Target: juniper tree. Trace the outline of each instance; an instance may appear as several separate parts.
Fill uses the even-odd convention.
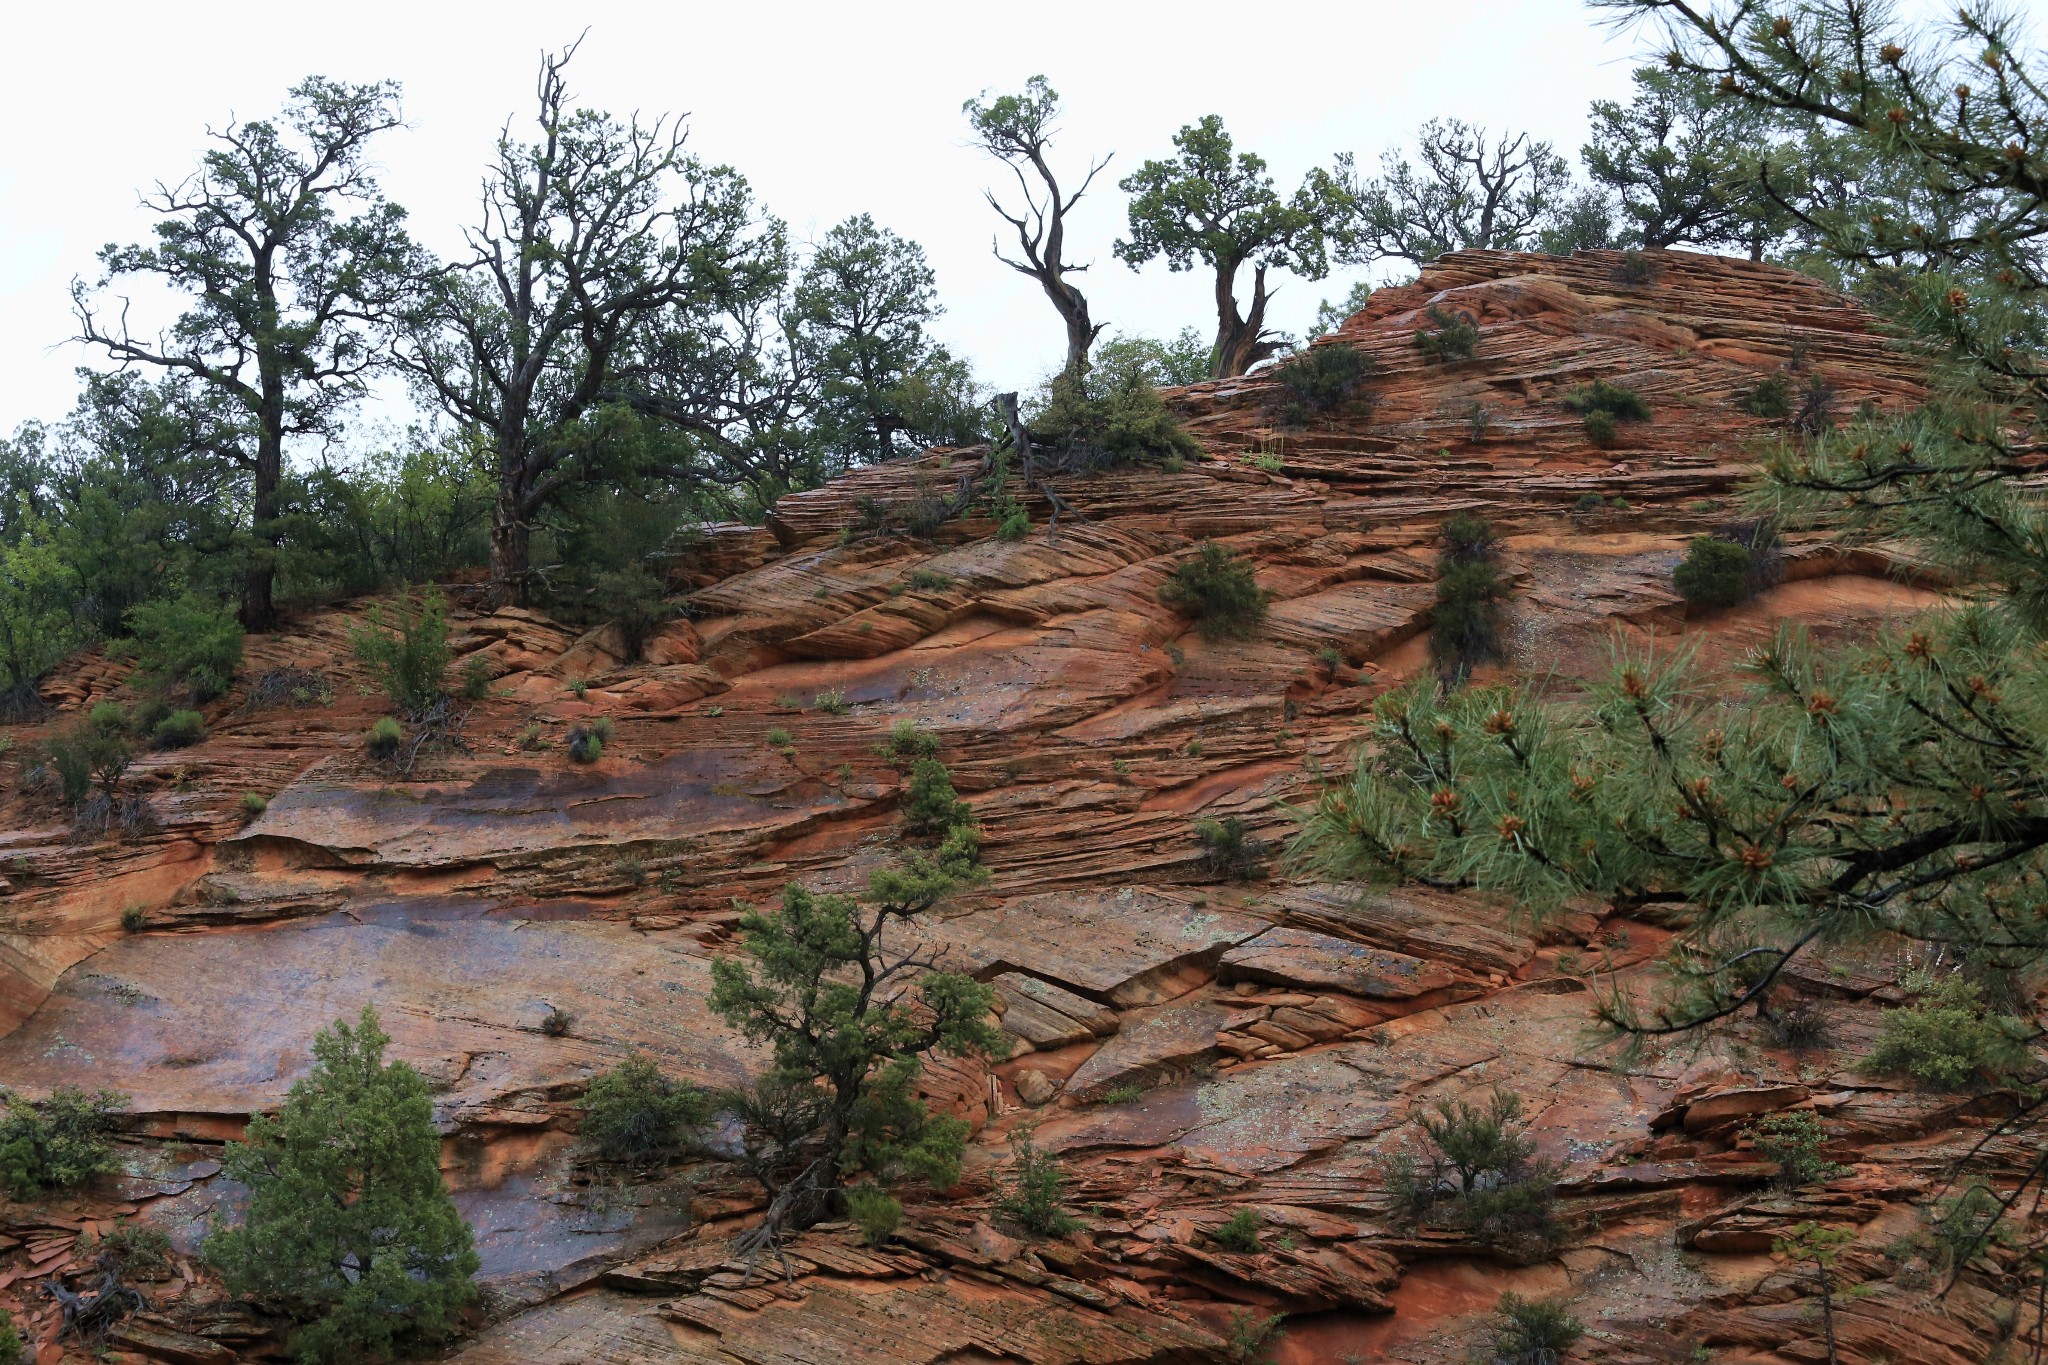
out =
[[[1213,270],[1218,326],[1211,357],[1211,378],[1238,376],[1281,346],[1265,331],[1268,268],[1284,268],[1310,281],[1328,274],[1328,234],[1350,208],[1341,188],[1327,172],[1313,171],[1293,195],[1283,198],[1274,187],[1263,158],[1236,150],[1218,115],[1184,127],[1174,136],[1177,157],[1148,161],[1119,184],[1132,197],[1127,209],[1129,236],[1115,245],[1116,254],[1133,268],[1162,255],[1174,271],[1187,271],[1199,260]],[[1248,310],[1240,313],[1235,281],[1245,265],[1253,267],[1254,287]]]
[[[1935,395],[1920,409],[1876,413],[1846,428],[1787,437],[1766,455],[1753,502],[1778,524],[1828,527],[1847,539],[1900,538],[1956,577],[1959,602],[1858,644],[1823,647],[1790,628],[1727,675],[1709,674],[1690,656],[1617,643],[1611,665],[1580,702],[1507,685],[1439,697],[1425,685],[1384,695],[1350,778],[1324,792],[1295,845],[1302,861],[1341,878],[1400,879],[1496,892],[1540,920],[1582,895],[1621,907],[1688,906],[1660,991],[1646,1000],[1606,982],[1596,991],[1598,1017],[1634,1039],[1689,1033],[1767,1003],[1788,967],[1862,942],[1925,946],[1979,971],[2035,973],[2048,961],[2048,513],[2032,480],[2048,390],[2040,349],[2048,306],[2048,103],[2003,20],[1966,10],[1955,36],[1891,28],[1881,11],[1851,0],[1814,0],[1770,12],[1748,0],[1699,7],[1676,0],[1611,0],[1622,15],[1662,17],[1670,67],[1706,77],[1730,98],[1825,125],[1972,214],[1913,222],[1880,212],[1800,208],[1804,224],[1844,267],[1891,281],[1876,298],[1933,375]],[[2045,1150],[2003,1202],[2030,1201],[2048,1167]],[[2042,1101],[2032,1100],[2008,1123],[2029,1123]]]
[[[252,1117],[243,1142],[228,1144],[223,1160],[226,1174],[250,1189],[246,1221],[210,1237],[205,1250],[234,1293],[254,1295],[299,1322],[292,1347],[304,1361],[354,1361],[383,1358],[408,1339],[444,1336],[475,1291],[470,1278],[479,1266],[470,1230],[450,1198],[439,1169],[441,1146],[425,1081],[409,1064],[383,1061],[388,1039],[368,1005],[354,1026],[342,1020],[315,1036],[313,1069],[294,1085],[277,1115]]]
[[[1527,133],[1491,135],[1486,129],[1452,119],[1428,121],[1419,132],[1419,168],[1394,150],[1383,154],[1381,176],[1359,182],[1349,160],[1341,159],[1337,179],[1353,209],[1342,231],[1341,260],[1362,264],[1393,258],[1423,266],[1449,251],[1471,248],[1523,249],[1557,210],[1570,182],[1566,164],[1547,143],[1532,140]]]
[[[1023,93],[971,99],[962,105],[977,145],[1010,168],[1017,180],[1023,204],[1013,213],[992,191],[984,191],[989,204],[1016,234],[1018,256],[1006,255],[1000,245],[992,247],[998,260],[1037,282],[1062,319],[1067,336],[1061,376],[1077,385],[1089,367],[1088,353],[1103,326],[1092,321],[1087,298],[1069,278],[1089,268],[1067,261],[1065,236],[1068,216],[1080,202],[1109,158],[1093,162],[1074,189],[1064,191],[1048,159],[1059,110],[1059,97],[1042,75],[1030,78]]]
[[[931,1113],[915,1093],[921,1054],[934,1050],[956,1056],[1000,1053],[1000,1035],[988,1021],[994,993],[965,974],[950,973],[911,923],[960,886],[978,879],[975,829],[962,825],[951,830],[935,852],[909,854],[900,865],[872,873],[863,897],[818,893],[792,882],[778,910],[753,910],[741,920],[747,962],[731,957],[713,963],[712,1010],[744,1036],[771,1047],[773,1064],[737,1108],[768,1157],[751,1163],[771,1192],[771,1207],[753,1239],[756,1249],[831,1212],[839,1188],[861,1174],[885,1181],[908,1173],[943,1189],[957,1180],[967,1129],[964,1121]]]
[[[142,204],[159,217],[152,244],[104,247],[99,281],[72,285],[82,341],[102,349],[120,366],[160,370],[175,393],[193,439],[213,460],[246,473],[249,541],[242,614],[249,630],[269,629],[285,494],[285,445],[292,437],[332,435],[341,410],[359,396],[417,282],[419,266],[404,227],[404,210],[382,197],[368,149],[373,138],[402,124],[396,83],[348,85],[313,76],[293,87],[281,119],[231,123],[213,133],[199,172],[174,185],[158,184]],[[103,296],[125,279],[148,278],[190,298],[189,307],[154,337],[131,326],[127,299],[110,309]]]
[[[681,488],[742,483],[756,471],[749,443],[734,430],[787,414],[789,376],[762,310],[781,299],[790,269],[783,225],[758,213],[746,180],[730,167],[708,165],[686,150],[687,129],[675,118],[624,119],[573,105],[565,73],[574,45],[541,61],[532,142],[520,142],[507,124],[484,184],[481,220],[465,231],[466,257],[441,271],[412,311],[399,359],[422,397],[464,429],[482,433],[496,493],[490,523],[490,580],[494,599],[524,604],[537,588],[530,546],[535,522],[573,488],[658,476]],[[627,413],[655,419],[685,436],[667,441],[628,420]]]

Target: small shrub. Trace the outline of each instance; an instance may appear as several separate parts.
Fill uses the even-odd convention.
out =
[[[463,666],[459,691],[460,699],[471,702],[480,702],[488,699],[491,694],[492,676],[489,661],[479,654],[471,656]]]
[[[1773,1181],[1780,1189],[1789,1191],[1809,1185],[1822,1183],[1849,1172],[1850,1168],[1827,1160],[1821,1153],[1828,1140],[1825,1130],[1811,1111],[1789,1110],[1765,1115],[1747,1130],[1759,1154],[1780,1167]]]
[[[955,580],[950,576],[942,572],[920,567],[912,570],[908,576],[909,586],[920,591],[942,591],[955,587]]]
[[[1283,1315],[1263,1315],[1248,1309],[1231,1311],[1225,1341],[1225,1351],[1231,1361],[1249,1363],[1261,1356],[1269,1345],[1286,1335]]]
[[[365,747],[372,758],[382,761],[388,761],[396,756],[403,738],[402,728],[395,718],[387,716],[379,719],[366,734]]]
[[[112,1166],[111,1143],[114,1116],[125,1107],[126,1097],[111,1091],[90,1092],[70,1087],[59,1087],[44,1101],[32,1102],[12,1094],[5,1095],[5,1114],[0,1119],[0,1184],[15,1200],[30,1200],[45,1191],[73,1187]]]
[[[136,659],[135,681],[143,687],[165,693],[181,693],[192,703],[203,703],[226,691],[243,655],[244,635],[232,609],[188,595],[143,603],[130,610],[126,618],[132,637],[117,648]]]
[[[1010,543],[1021,542],[1028,534],[1031,526],[1028,511],[1020,505],[1007,514],[997,526],[996,535],[999,540]],[[1169,461],[1179,459],[1179,456],[1169,456]]]
[[[1285,464],[1283,455],[1276,450],[1263,450],[1252,453],[1248,458],[1248,463],[1254,468],[1266,473],[1279,474],[1284,472]]]
[[[583,1100],[582,1136],[602,1160],[635,1165],[664,1162],[683,1153],[703,1131],[711,1117],[711,1102],[702,1090],[688,1083],[669,1079],[650,1060],[634,1055],[592,1081]]]
[[[1920,978],[1908,984],[1920,998],[1909,1006],[1885,1011],[1876,1044],[1864,1067],[1873,1074],[1902,1073],[1943,1090],[1960,1090],[1980,1080],[1996,1080],[2030,1065],[2031,1056],[2024,1041],[2029,1032],[2023,1020],[1989,1012],[1977,985],[1956,972],[1933,981]]]
[[[1575,388],[1561,402],[1568,411],[1583,415],[1599,412],[1609,413],[1618,422],[1650,421],[1651,410],[1645,401],[1632,389],[1603,380],[1595,380],[1590,384]]]
[[[0,1365],[22,1365],[27,1347],[16,1326],[12,1314],[6,1310],[0,1308]]]
[[[790,732],[786,729],[778,727],[767,731],[765,738],[767,744],[772,748],[779,750],[787,750],[793,746],[793,739]]]
[[[541,1022],[540,1028],[544,1035],[554,1038],[561,1038],[569,1035],[574,1020],[568,1012],[557,1006],[551,1006]]]
[[[325,676],[317,671],[298,668],[285,668],[269,671],[260,676],[250,685],[244,708],[251,711],[289,706],[300,708],[331,705],[333,698],[332,685]]]
[[[1328,416],[1355,406],[1363,406],[1367,397],[1361,390],[1376,368],[1369,355],[1346,344],[1311,346],[1275,366],[1271,372],[1281,389],[1281,418],[1286,425],[1298,426],[1317,416]]]
[[[1827,1013],[1817,1002],[1802,998],[1762,1016],[1759,1022],[1760,1031],[1767,1045],[1797,1052],[1819,1049],[1828,1046],[1832,1037],[1832,1029]]]
[[[1585,1332],[1583,1325],[1568,1312],[1561,1299],[1527,1300],[1511,1291],[1501,1296],[1496,1309],[1500,1322],[1495,1336],[1494,1365],[1556,1365],[1563,1355]]]
[[[1742,408],[1752,415],[1768,419],[1783,419],[1792,413],[1792,389],[1789,377],[1783,373],[1772,373],[1759,382],[1742,401]]]
[[[1612,413],[1596,409],[1585,414],[1582,420],[1583,428],[1588,439],[1594,446],[1605,449],[1613,445],[1617,437],[1616,419]]]
[[[995,1209],[999,1215],[1027,1231],[1040,1236],[1061,1236],[1077,1229],[1081,1225],[1062,1208],[1065,1180],[1057,1157],[1034,1146],[1028,1135],[1019,1135],[1011,1144],[1015,1168],[1013,1176],[997,1199]]]
[[[533,721],[525,725],[516,736],[516,745],[523,751],[537,751],[550,746],[544,728],[539,721]]]
[[[902,719],[893,724],[883,744],[877,747],[888,757],[899,762],[907,759],[928,758],[936,755],[940,747],[939,738],[910,719]]]
[[[785,692],[777,696],[775,704],[778,709],[801,712],[803,708],[802,700],[798,695],[792,692]]]
[[[64,802],[76,808],[85,803],[96,782],[104,796],[110,799],[133,758],[127,734],[127,718],[120,708],[103,702],[83,719],[51,735],[42,746],[45,765],[57,775]]]
[[[1181,455],[1177,453],[1166,456],[1159,465],[1162,471],[1171,474],[1177,474],[1184,471],[1186,466],[1186,459]]]
[[[2004,1226],[2005,1207],[1996,1192],[1982,1184],[1973,1183],[1959,1193],[1938,1203],[1932,1212],[1935,1257],[1940,1269],[1948,1270],[1981,1254],[1995,1241],[2009,1240],[2010,1229]]]
[[[1326,669],[1334,671],[1346,665],[1346,659],[1343,651],[1334,646],[1326,646],[1317,650],[1315,657]]]
[[[816,709],[835,716],[843,716],[849,713],[851,708],[842,690],[833,689],[818,693],[813,698],[812,706]]]
[[[1109,385],[1098,394],[1090,394],[1085,380],[1078,384],[1063,377],[1054,379],[1047,408],[1031,425],[1033,441],[1064,455],[1066,463],[1086,468],[1116,467],[1145,460],[1186,459],[1199,455],[1201,448],[1147,380],[1133,373]]]
[[[193,746],[201,742],[205,735],[205,722],[202,714],[194,710],[182,710],[173,712],[157,723],[153,733],[153,743],[159,749],[173,749]]]
[[[1747,547],[1714,537],[1694,537],[1683,561],[1673,569],[1673,586],[1690,605],[1707,609],[1721,609],[1737,605],[1749,599],[1752,556]]]
[[[1615,282],[1633,286],[1641,286],[1650,283],[1657,275],[1657,268],[1652,258],[1642,251],[1633,249],[1624,251],[1610,273]]]
[[[1134,1083],[1122,1083],[1108,1088],[1101,1093],[1099,1102],[1106,1105],[1115,1105],[1135,1102],[1143,1097],[1144,1088]]]
[[[1602,510],[1606,505],[1606,501],[1600,493],[1590,491],[1581,495],[1574,504],[1574,510],[1582,512]]]
[[[253,820],[262,816],[267,810],[267,799],[256,792],[245,792],[240,802],[240,810],[246,819]]]
[[[1792,429],[1803,434],[1818,435],[1833,428],[1835,389],[1818,373],[1810,375],[1801,391],[1799,405],[1790,422]]]
[[[1481,400],[1472,400],[1464,410],[1468,439],[1475,444],[1484,440],[1491,425],[1492,419],[1491,409]]]
[[[1429,638],[1430,657],[1447,683],[1462,682],[1475,667],[1507,658],[1505,608],[1512,587],[1499,565],[1499,541],[1489,522],[1461,513],[1447,520],[1440,530],[1439,575]]]
[[[1198,738],[1189,739],[1184,747],[1184,754],[1189,757],[1194,758],[1200,757],[1204,750],[1203,742]]]
[[[902,1207],[900,1202],[875,1185],[864,1184],[847,1189],[844,1194],[848,1217],[859,1230],[862,1240],[871,1247],[885,1243],[895,1232],[902,1222]]]
[[[1437,305],[1431,305],[1424,311],[1431,327],[1418,329],[1414,335],[1415,346],[1432,359],[1445,362],[1469,359],[1475,353],[1479,332],[1472,315],[1465,312],[1450,312]]]
[[[417,598],[407,589],[394,599],[388,618],[380,605],[373,605],[366,613],[363,626],[350,628],[349,639],[356,656],[368,667],[375,681],[400,713],[416,718],[432,708],[445,695],[445,678],[450,659],[445,597],[432,588]]]
[[[122,1224],[95,1239],[86,1239],[82,1249],[104,1268],[113,1271],[119,1281],[143,1280],[148,1281],[167,1279],[172,1271],[169,1237],[157,1229]]]
[[[967,826],[973,823],[971,807],[959,799],[948,768],[933,757],[913,760],[902,805],[906,828],[916,835],[939,835],[959,826]]]
[[[130,905],[121,910],[120,923],[124,931],[132,933],[140,931],[147,924],[147,911],[142,905]]]
[[[1213,540],[1203,540],[1193,556],[1180,562],[1161,591],[1162,601],[1194,616],[1198,630],[1205,639],[1241,639],[1251,636],[1266,616],[1268,595],[1258,587],[1252,565]]]
[[[1260,1220],[1253,1210],[1242,1206],[1210,1235],[1227,1249],[1240,1254],[1253,1254],[1263,1250]]]
[[[1496,1088],[1483,1108],[1463,1101],[1440,1100],[1415,1118],[1426,1142],[1423,1152],[1400,1152],[1384,1163],[1383,1178],[1397,1214],[1413,1222],[1439,1217],[1481,1241],[1513,1256],[1532,1258],[1547,1253],[1561,1236],[1553,1218],[1556,1172],[1550,1164],[1533,1160],[1534,1144],[1527,1136],[1520,1097]]]
[[[1264,842],[1251,836],[1243,820],[1235,815],[1220,819],[1202,819],[1195,822],[1193,828],[1194,836],[1203,849],[1202,860],[1205,871],[1212,875],[1235,881],[1248,881],[1257,878],[1263,871],[1262,862],[1266,849]]]
[[[588,687],[587,682],[581,678],[571,678],[566,681],[567,688],[574,697],[580,701],[586,699]]]
[[[572,761],[581,764],[596,763],[602,756],[606,745],[612,736],[613,728],[609,717],[599,716],[573,727],[566,737],[565,746]]]

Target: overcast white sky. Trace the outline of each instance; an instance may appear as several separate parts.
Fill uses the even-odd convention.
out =
[[[1367,166],[1431,115],[1530,129],[1576,159],[1590,99],[1623,97],[1647,35],[1614,35],[1576,0],[1294,0],[1286,5],[1089,3],[1018,6],[891,3],[472,3],[441,0],[185,5],[112,3],[24,6],[9,23],[13,60],[0,92],[0,125],[14,130],[0,153],[0,430],[67,411],[86,352],[74,344],[67,286],[103,243],[147,234],[136,192],[193,167],[208,123],[273,114],[288,86],[306,74],[402,81],[408,124],[377,148],[386,186],[428,245],[452,251],[495,135],[507,114],[528,115],[538,52],[591,30],[570,74],[582,103],[619,112],[687,111],[696,152],[745,172],[762,202],[806,238],[859,211],[926,246],[948,311],[936,330],[992,383],[1022,388],[1059,361],[1063,332],[1035,285],[989,256],[993,217],[979,193],[1001,169],[965,145],[960,103],[985,88],[1008,90],[1043,72],[1064,98],[1059,164],[1077,169],[1092,152],[1116,157],[1070,229],[1071,255],[1096,264],[1082,282],[1098,318],[1117,330],[1162,334],[1215,326],[1207,280],[1154,266],[1136,274],[1110,255],[1124,212],[1115,178],[1170,150],[1173,131],[1207,113],[1220,113],[1241,147],[1266,155],[1285,191],[1311,166],[1349,149]],[[1320,299],[1344,294],[1349,276],[1311,283],[1282,276],[1273,324],[1300,333]]]

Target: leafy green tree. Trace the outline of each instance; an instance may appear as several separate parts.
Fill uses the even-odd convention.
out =
[[[61,1086],[42,1102],[31,1102],[17,1095],[1,1093],[6,1108],[0,1116],[0,1186],[14,1199],[28,1200],[50,1190],[72,1187],[113,1166],[110,1138],[116,1114],[125,1106],[126,1097],[111,1091],[92,1092]]]
[[[97,283],[72,286],[82,341],[103,349],[118,365],[155,367],[173,387],[192,442],[214,459],[246,474],[251,553],[246,562],[241,616],[249,630],[269,629],[286,471],[285,446],[294,437],[333,435],[341,412],[361,394],[395,318],[414,290],[418,268],[400,207],[382,198],[368,150],[376,135],[402,125],[395,83],[348,85],[312,76],[292,88],[281,120],[232,123],[216,133],[197,173],[175,185],[159,184],[142,202],[160,216],[151,245],[106,246]],[[189,308],[154,338],[131,329],[125,302],[111,314],[97,298],[133,276],[146,278],[192,299]]]
[[[1392,149],[1383,154],[1381,176],[1360,182],[1347,159],[1341,159],[1337,179],[1354,205],[1352,215],[1341,234],[1340,260],[1364,264],[1392,258],[1425,265],[1448,251],[1472,248],[1515,250],[1527,247],[1554,213],[1569,184],[1568,168],[1548,143],[1532,140],[1527,133],[1490,135],[1486,129],[1453,119],[1425,122],[1418,136],[1418,166]]]
[[[1647,65],[1634,72],[1635,95],[1629,102],[1595,101],[1591,108],[1591,138],[1581,151],[1589,177],[1615,195],[1626,224],[1622,244],[1652,248],[1740,245],[1756,260],[1787,224],[1755,184],[1751,170],[1770,133],[1771,121],[1751,103],[1723,98],[1708,79],[1696,72]]]
[[[1171,387],[1198,383],[1210,377],[1212,344],[1189,326],[1167,340],[1119,333],[1096,345],[1092,366],[1096,382],[1114,388],[1133,379],[1153,387]]]
[[[457,433],[441,440],[414,429],[401,441],[366,452],[348,464],[326,463],[297,475],[290,490],[293,503],[280,570],[280,595],[287,600],[304,602],[369,593],[395,584],[434,582],[459,570],[484,566],[488,556],[488,525],[496,491],[478,451],[476,432]]]
[[[979,419],[972,411],[950,411],[935,398],[958,393],[943,375],[953,358],[927,335],[925,327],[943,311],[936,298],[934,278],[921,247],[876,224],[863,213],[833,227],[818,245],[793,293],[792,310],[804,358],[819,388],[811,417],[836,469],[888,459],[899,452],[899,437],[914,447],[972,441]]]
[[[135,682],[164,695],[175,692],[197,705],[225,693],[242,658],[245,637],[239,623],[230,611],[192,595],[140,603],[128,613],[132,636],[122,649],[136,659]]]
[[[253,537],[244,522],[247,500],[244,471],[234,461],[218,458],[206,441],[214,424],[206,414],[206,393],[167,377],[148,384],[140,373],[84,374],[84,390],[67,420],[48,430],[33,473],[35,506],[74,585],[82,620],[98,635],[117,639],[126,631],[130,612],[143,602],[190,593],[217,601],[241,596]]]
[[[1324,300],[1319,302],[1314,327],[1314,336],[1326,336],[1338,330],[1348,319],[1366,306],[1374,289],[1370,280],[1361,280],[1354,283],[1344,299],[1338,301]]]
[[[490,576],[496,601],[528,603],[540,587],[530,553],[533,525],[568,487],[656,473],[688,483],[742,482],[756,469],[749,420],[770,421],[787,407],[782,364],[763,332],[762,308],[780,299],[789,271],[783,226],[757,213],[746,180],[729,167],[709,166],[684,150],[685,130],[677,120],[625,121],[571,104],[564,73],[574,47],[543,57],[533,142],[503,136],[486,180],[482,220],[465,232],[469,256],[439,273],[413,316],[400,361],[424,396],[459,426],[482,433],[496,494],[490,527]],[[668,447],[619,438],[608,412],[623,406],[687,431],[690,439]]]
[[[1089,351],[1103,326],[1092,321],[1087,299],[1069,277],[1089,268],[1067,262],[1065,236],[1068,216],[1080,202],[1109,158],[1094,162],[1071,193],[1063,191],[1048,159],[1059,110],[1059,97],[1042,75],[1030,78],[1023,92],[988,98],[987,92],[962,104],[976,142],[985,152],[1010,168],[1017,180],[1023,204],[1013,213],[992,191],[984,191],[989,204],[1016,234],[1018,256],[1005,255],[1000,245],[992,247],[998,260],[1037,282],[1061,318],[1066,331],[1066,352],[1060,374],[1077,384],[1089,368]]]
[[[205,1249],[233,1293],[255,1295],[300,1323],[292,1347],[304,1362],[385,1359],[407,1341],[445,1336],[475,1292],[471,1277],[479,1265],[469,1229],[450,1198],[439,1168],[441,1147],[425,1080],[406,1063],[383,1061],[389,1039],[367,1005],[354,1026],[342,1020],[315,1036],[313,1069],[293,1086],[278,1115],[252,1117],[244,1141],[228,1144],[223,1160],[226,1173],[251,1191],[245,1223],[213,1234]]]
[[[65,657],[90,637],[73,578],[57,549],[46,521],[21,507],[11,536],[0,543],[0,675],[0,714],[18,715],[39,705],[37,683]]]
[[[1176,157],[1146,162],[1119,184],[1132,197],[1127,209],[1129,236],[1115,245],[1116,254],[1133,268],[1163,256],[1172,271],[1187,271],[1199,261],[1212,269],[1218,322],[1210,373],[1215,378],[1238,376],[1279,348],[1265,328],[1267,270],[1281,267],[1312,281],[1329,273],[1328,235],[1350,209],[1349,200],[1329,172],[1313,171],[1291,197],[1283,199],[1275,189],[1264,160],[1251,152],[1237,152],[1219,116],[1211,114],[1175,134]],[[1238,275],[1247,264],[1254,269],[1254,288],[1248,311],[1240,311],[1235,289]]]
[[[978,878],[971,829],[959,828],[932,854],[911,854],[900,867],[875,871],[862,898],[814,893],[795,883],[786,888],[779,911],[752,911],[741,921],[748,963],[731,957],[714,962],[713,1011],[748,1039],[770,1045],[774,1061],[754,1096],[739,1107],[757,1129],[773,1126],[774,1159],[758,1167],[774,1198],[757,1236],[764,1245],[789,1227],[808,1226],[831,1211],[836,1189],[862,1173],[885,1180],[907,1172],[943,1189],[956,1181],[967,1129],[963,1121],[930,1113],[915,1094],[920,1054],[934,1049],[954,1056],[1001,1051],[1001,1035],[988,1020],[994,993],[968,976],[944,971],[910,924],[960,885]]]

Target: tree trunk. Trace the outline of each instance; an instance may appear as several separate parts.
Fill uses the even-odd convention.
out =
[[[520,513],[516,494],[502,489],[494,508],[490,532],[489,599],[493,607],[528,605],[530,596],[530,527]]]
[[[1276,343],[1265,339],[1263,321],[1269,296],[1265,284],[1266,266],[1256,266],[1254,296],[1249,316],[1240,318],[1234,293],[1235,264],[1227,269],[1219,263],[1216,280],[1216,298],[1219,320],[1217,339],[1211,367],[1211,378],[1221,379],[1240,376],[1277,349]]]
[[[281,498],[283,398],[282,383],[266,377],[258,419],[257,449],[252,484],[252,551],[246,574],[240,618],[245,632],[269,631],[275,623],[273,592],[281,533],[277,525]]]
[[[1078,381],[1084,377],[1089,367],[1089,354],[1093,342],[1102,327],[1091,324],[1088,303],[1080,291],[1061,282],[1056,286],[1048,283],[1047,291],[1052,297],[1064,320],[1067,334],[1067,351],[1062,373],[1065,377]],[[1065,303],[1061,299],[1062,293],[1067,297]]]

